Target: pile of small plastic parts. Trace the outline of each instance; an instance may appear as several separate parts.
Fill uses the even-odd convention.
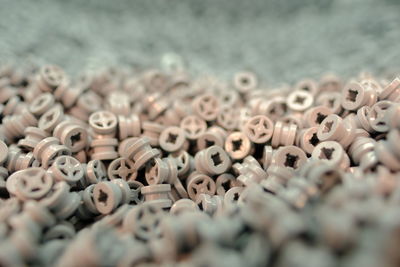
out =
[[[319,82],[307,78],[294,85],[272,89],[262,88],[253,72],[242,72],[235,74],[232,82],[224,82],[210,76],[193,79],[186,72],[174,69],[138,71],[112,68],[70,79],[60,67],[48,65],[21,69],[5,66],[0,69],[0,240],[0,266],[231,266],[302,266],[306,267],[361,266],[400,266],[400,222],[400,79],[378,79],[368,74],[343,82],[335,75],[325,75]]]

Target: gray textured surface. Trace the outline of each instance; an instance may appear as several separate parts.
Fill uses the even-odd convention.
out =
[[[25,1],[3,0],[0,9],[0,61],[16,61],[21,64],[27,60],[60,64],[72,74],[88,67],[101,64],[110,65],[130,63],[149,65],[158,64],[161,55],[166,52],[173,52],[182,55],[191,71],[213,73],[223,77],[230,77],[234,71],[244,68],[254,70],[264,77],[264,82],[271,83],[287,81],[291,82],[305,76],[317,77],[325,71],[333,71],[346,76],[357,74],[360,70],[369,70],[376,73],[399,70],[400,54],[399,46],[400,38],[400,6],[397,0],[300,0],[244,1],[240,0],[164,1],[127,1],[74,1]]]

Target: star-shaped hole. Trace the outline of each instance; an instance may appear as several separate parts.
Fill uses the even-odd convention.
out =
[[[316,133],[314,133],[309,141],[310,144],[314,146],[316,146],[320,141],[318,138]]]
[[[296,97],[294,102],[301,105],[303,104],[306,98],[301,96],[296,96]]]
[[[328,116],[324,114],[323,114],[319,112],[318,112],[316,117],[316,121],[318,124],[322,124],[320,123]]]
[[[232,140],[233,151],[237,151],[241,149],[243,140],[241,139],[237,139],[239,140]]]
[[[71,146],[74,146],[77,142],[81,141],[81,134],[80,132],[74,135],[72,135],[70,139],[71,139]]]
[[[212,140],[205,139],[205,143],[206,147],[209,147],[214,145],[216,143]]]
[[[288,154],[287,152],[286,157],[284,164],[286,167],[297,168],[297,167],[299,156],[293,155],[289,153]]]
[[[358,94],[359,93],[358,90],[353,90],[349,89],[348,92],[346,99],[347,100],[353,102],[355,102]]]
[[[99,202],[105,204],[107,202],[108,198],[108,194],[103,191],[100,189],[98,200]]]
[[[219,165],[223,162],[221,158],[220,153],[217,152],[217,153],[211,155],[211,158],[213,162],[214,166],[218,166]]]
[[[324,147],[323,149],[322,147],[319,157],[319,159],[323,159],[330,160],[332,159],[333,153],[336,150],[333,148],[328,148]]]
[[[167,142],[172,144],[176,144],[175,143],[177,139],[178,135],[171,133],[168,134]]]
[[[331,131],[332,127],[334,122],[333,121],[329,121],[325,123],[323,129],[323,133],[327,133]]]

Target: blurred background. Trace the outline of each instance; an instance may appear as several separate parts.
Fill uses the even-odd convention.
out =
[[[223,78],[230,78],[235,71],[244,69],[254,71],[260,75],[264,84],[269,85],[295,81],[304,77],[318,78],[323,72],[332,71],[345,77],[357,74],[361,71],[370,71],[376,74],[400,72],[400,0],[257,0],[253,1],[233,0],[141,0],[129,1],[85,0],[59,1],[41,0],[29,1],[1,0],[0,17],[0,62],[14,62],[18,65],[28,62],[53,63],[60,65],[73,75],[85,69],[122,64],[146,66],[158,66],[164,53],[173,53],[182,57],[187,68],[194,73],[212,73]]]

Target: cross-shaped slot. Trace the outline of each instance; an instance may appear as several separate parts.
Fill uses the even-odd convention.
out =
[[[71,139],[71,145],[73,146],[78,142],[81,140],[81,134],[80,132],[74,135],[72,135],[70,139]]]
[[[289,153],[286,154],[286,159],[284,164],[286,167],[297,168],[297,164],[298,162],[299,156],[293,155]]]
[[[318,124],[322,124],[320,123],[328,116],[319,112],[317,114],[316,121]]]
[[[221,158],[220,153],[217,152],[217,153],[211,155],[211,158],[213,162],[214,166],[218,166],[219,165],[223,162]]]
[[[171,133],[168,134],[167,142],[172,144],[176,144],[175,143],[177,139],[178,135]]]
[[[243,140],[241,139],[237,139],[239,140],[232,140],[233,151],[237,151],[241,149]]]
[[[212,140],[205,139],[205,143],[206,147],[209,147],[214,145],[216,143]]]
[[[323,133],[327,133],[331,131],[332,127],[334,122],[333,121],[329,121],[324,124]]]
[[[106,203],[108,198],[108,194],[101,190],[100,191],[100,195],[99,193],[98,201],[104,204]]]
[[[348,92],[346,99],[347,100],[352,102],[356,102],[355,101],[359,92],[357,90],[353,90],[349,89]]]
[[[46,117],[46,121],[49,122],[53,120],[54,116],[54,115],[55,114],[51,113],[47,116]]]
[[[243,85],[247,85],[249,83],[249,79],[246,77],[242,77],[241,80],[240,80]]]
[[[316,133],[314,133],[309,141],[311,145],[316,146],[320,141],[318,138]]]
[[[295,101],[295,103],[302,105],[304,102],[306,98],[301,96],[296,96]]]
[[[333,148],[324,148],[326,147],[322,148],[319,156],[319,159],[322,159],[331,160],[332,158],[333,153],[335,149]]]

